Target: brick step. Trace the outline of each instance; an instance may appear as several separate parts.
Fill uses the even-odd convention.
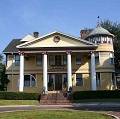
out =
[[[58,105],[64,104],[62,105],[67,104],[71,104],[71,102],[72,101],[68,100],[67,95],[68,94],[60,92],[58,93],[51,93],[44,95],[42,95],[40,100],[40,104],[44,105],[48,104],[49,105],[55,105],[53,104]]]
[[[40,100],[40,103],[45,102],[45,103],[52,102],[64,103],[68,103],[72,101],[66,100]]]

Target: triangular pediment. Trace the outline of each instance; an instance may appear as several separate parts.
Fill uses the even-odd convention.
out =
[[[16,47],[21,48],[32,48],[47,47],[84,47],[91,46],[93,45],[94,47],[94,44],[90,42],[74,37],[68,35],[62,34],[64,33],[55,32],[50,34],[49,34],[41,37],[29,42],[24,43]]]

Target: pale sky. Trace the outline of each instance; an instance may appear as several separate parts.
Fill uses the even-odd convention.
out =
[[[79,37],[80,29],[89,28],[95,28],[97,23],[97,15],[101,17],[99,18],[103,20],[108,19],[114,22],[120,22],[120,0],[0,0],[0,53],[2,53],[3,49],[7,46],[10,41],[15,38],[21,38],[28,34],[33,33],[31,32],[37,31],[42,35],[48,33],[58,30],[59,31]]]

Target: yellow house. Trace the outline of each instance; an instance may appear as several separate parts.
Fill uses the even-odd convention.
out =
[[[94,90],[114,90],[116,86],[114,75],[115,70],[114,67],[114,52],[113,45],[114,35],[105,29],[99,26],[94,29],[88,33],[85,29],[81,31],[81,38],[72,36],[61,32],[57,32],[57,31],[47,34],[43,36],[39,36],[37,31],[32,35],[28,35],[21,39],[15,39],[11,41],[7,47],[3,51],[6,56],[6,73],[10,81],[7,87],[7,91],[34,92],[43,92],[48,93],[52,91],[68,91],[72,89],[73,91]]]

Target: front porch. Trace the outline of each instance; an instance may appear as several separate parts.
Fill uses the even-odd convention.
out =
[[[78,61],[78,64],[75,64],[73,59],[74,59],[75,56],[79,55],[82,57],[89,57],[90,59],[90,63],[88,58],[85,62],[87,62],[90,67],[87,67],[88,72],[88,74],[90,69],[91,75],[91,90],[96,90],[96,81],[95,60],[95,56],[94,52],[87,52],[89,51],[82,53],[84,52],[76,52],[72,51],[67,52],[65,51],[58,54],[54,52],[47,52],[35,53],[21,52],[20,55],[20,74],[19,91],[22,92],[23,92],[24,86],[24,75],[26,71],[26,62],[28,62],[23,60],[26,59],[26,56],[35,55],[37,56],[42,55],[42,61],[38,62],[38,64],[42,64],[43,65],[39,66],[41,71],[43,75],[43,88],[42,88],[44,93],[48,93],[48,91],[69,91],[73,86],[73,81],[72,77],[73,73],[79,72],[78,69],[81,71],[83,70],[79,67],[82,67],[81,61]],[[54,56],[54,58],[50,58],[53,56]],[[79,60],[81,60],[80,58]]]

